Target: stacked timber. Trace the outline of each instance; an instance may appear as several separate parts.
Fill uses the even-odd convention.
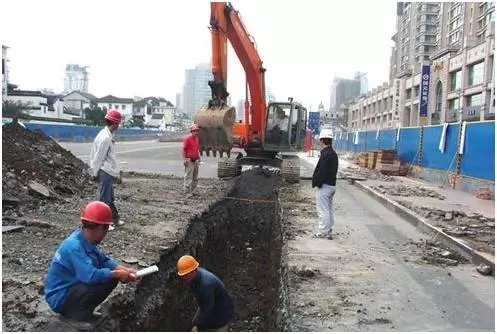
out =
[[[363,152],[359,154],[357,158],[358,159],[357,162],[360,167],[367,168],[368,162],[368,154],[367,152]]]
[[[400,160],[397,158],[397,154],[395,150],[381,150],[378,154],[376,162],[375,170],[383,174],[390,175],[405,176],[408,172],[408,166],[402,164]]]
[[[374,170],[376,166],[377,159],[379,155],[383,151],[379,150],[374,150],[376,151],[371,151],[367,153],[367,163],[366,167]]]

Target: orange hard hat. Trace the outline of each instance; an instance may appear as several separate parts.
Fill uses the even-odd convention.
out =
[[[120,124],[122,117],[121,113],[118,110],[114,109],[109,109],[106,114],[104,118],[116,124]]]
[[[192,256],[188,255],[184,255],[178,260],[177,265],[178,276],[183,276],[188,274],[192,272],[198,268],[199,264],[196,259]]]
[[[100,201],[92,201],[86,205],[81,214],[81,219],[92,223],[105,225],[109,225],[113,223],[113,217],[111,208],[105,203]]]
[[[190,131],[199,131],[200,128],[198,124],[193,124],[190,129]]]

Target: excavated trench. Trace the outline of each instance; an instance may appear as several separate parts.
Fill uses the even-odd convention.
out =
[[[185,253],[189,253],[197,257],[202,266],[218,275],[223,281],[232,295],[235,305],[235,318],[231,329],[235,331],[280,331],[285,329],[287,321],[286,267],[282,258],[283,236],[281,207],[278,200],[278,188],[280,177],[265,169],[253,169],[243,173],[228,196],[191,221],[184,239],[160,255],[160,273],[145,277],[136,289],[134,296],[125,295],[117,296],[105,307],[116,324],[114,330],[125,331],[189,331],[191,327],[191,320],[196,310],[196,303],[193,296],[180,283],[174,276],[168,277],[167,272],[174,268],[178,258]]]

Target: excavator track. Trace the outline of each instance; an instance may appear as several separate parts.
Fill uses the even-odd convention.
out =
[[[206,154],[208,157],[212,153],[215,158],[219,153],[219,157],[223,157],[224,153],[229,157],[233,144],[233,140],[232,129],[236,119],[236,112],[235,108],[226,106],[220,107],[212,107],[204,106],[196,113],[194,121],[200,128],[199,133],[200,151],[201,155]]]
[[[281,175],[284,181],[288,183],[300,183],[300,160],[298,156],[292,155],[283,155],[281,165]]]

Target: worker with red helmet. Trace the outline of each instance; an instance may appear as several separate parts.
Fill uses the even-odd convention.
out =
[[[45,299],[52,310],[62,315],[63,320],[80,329],[90,329],[98,318],[98,314],[93,314],[94,309],[106,299],[114,289],[118,282],[126,283],[137,280],[134,269],[128,268],[120,265],[101,250],[98,246],[105,237],[113,219],[111,208],[102,201],[93,201],[86,205],[81,214],[81,225],[60,244],[51,261],[44,284],[44,293]]]
[[[186,194],[192,194],[196,187],[198,182],[198,178],[200,159],[200,145],[198,136],[200,128],[197,124],[193,124],[190,129],[190,134],[185,137],[183,141],[183,162],[185,170],[184,177],[184,190]]]
[[[110,206],[113,214],[113,223],[108,230],[113,230],[115,226],[120,226],[124,224],[119,218],[119,214],[114,201],[114,182],[121,183],[120,173],[116,159],[114,134],[118,129],[122,119],[121,114],[115,109],[109,109],[105,116],[106,125],[98,134],[95,138],[91,149],[90,158],[90,170],[94,177],[98,178],[99,184],[99,200]]]
[[[201,268],[197,260],[192,255],[184,255],[177,261],[177,274],[184,285],[187,286],[194,295],[198,303],[198,309],[192,321],[192,327],[191,331],[229,331],[229,327],[234,315],[234,306],[232,298],[219,278],[208,270]]]

